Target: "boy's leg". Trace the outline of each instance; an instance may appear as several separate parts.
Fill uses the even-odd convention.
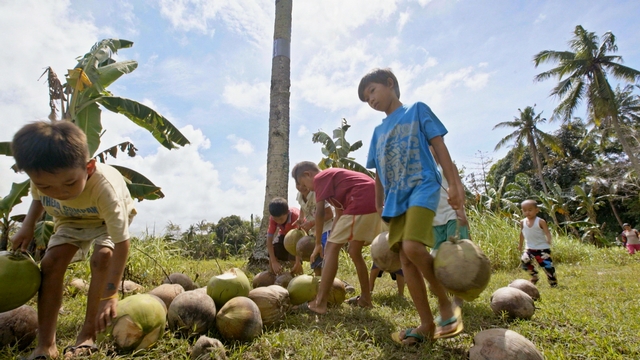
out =
[[[549,283],[551,287],[557,286],[557,280],[555,276],[555,270],[552,259],[550,255],[551,251],[549,250],[542,250],[540,255],[536,257],[538,263],[543,269],[547,277]]]
[[[398,294],[400,297],[404,297],[404,291],[405,283],[404,276],[402,275],[396,274],[396,279],[398,290]]]
[[[363,241],[351,240],[349,247],[349,254],[355,266],[360,284],[361,289],[361,293],[357,304],[362,307],[372,307],[368,268],[362,255],[362,249],[365,244]]]
[[[371,269],[369,279],[370,288],[370,292],[372,293],[374,289],[375,283],[376,278],[381,274],[381,270],[374,265]]]
[[[529,273],[531,277],[530,281],[534,284],[536,284],[538,280],[537,274],[538,274],[534,264],[535,259],[535,255],[526,249],[521,258],[521,268]]]
[[[331,242],[327,242],[324,253],[324,260],[320,285],[319,283],[318,293],[315,300],[308,303],[309,308],[316,313],[322,314],[326,313],[327,309],[328,296],[335,277],[337,273],[339,252],[343,244],[339,244]]]
[[[48,249],[44,257],[41,262],[42,282],[38,294],[37,311],[38,319],[38,342],[37,346],[32,353],[33,356],[43,355],[53,357],[58,357],[58,351],[56,345],[56,328],[59,311],[62,302],[64,275],[68,265],[79,248],[69,244],[61,244]]]

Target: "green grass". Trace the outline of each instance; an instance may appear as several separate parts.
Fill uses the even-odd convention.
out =
[[[640,359],[640,255],[631,257],[621,248],[596,248],[565,237],[555,238],[553,252],[559,283],[558,288],[550,288],[543,277],[538,284],[542,299],[536,302],[536,311],[531,320],[513,320],[493,314],[489,306],[491,293],[518,278],[528,278],[526,273],[518,269],[517,230],[506,221],[496,218],[472,219],[472,234],[490,258],[495,269],[490,284],[477,300],[463,305],[464,333],[458,337],[412,348],[399,347],[390,338],[391,333],[418,324],[419,320],[410,298],[398,298],[395,284],[386,274],[377,281],[373,299],[375,306],[372,310],[353,308],[345,304],[323,316],[290,313],[282,324],[264,329],[263,335],[249,343],[224,342],[229,359],[465,359],[477,332],[490,328],[507,328],[517,332],[532,341],[547,359]],[[244,260],[226,261],[195,261],[183,258],[161,240],[136,241],[129,262],[130,278],[139,282],[149,290],[162,282],[163,272],[157,264],[138,249],[152,255],[161,266],[171,272],[184,272],[196,278],[199,285],[204,286],[210,277],[233,266],[244,267]],[[108,344],[101,345],[102,351],[91,359],[187,359],[189,346],[196,340],[175,338],[168,330],[159,342],[149,350],[135,355],[112,353]],[[58,326],[58,349],[72,344],[83,320],[85,295],[65,296]],[[342,253],[338,277],[358,287],[355,269],[346,254]],[[67,277],[80,276],[88,280],[87,263],[72,265]],[[0,350],[0,359],[10,359],[30,353],[5,348]],[[435,298],[430,297],[432,311],[437,309]],[[213,330],[208,336],[220,338]]]

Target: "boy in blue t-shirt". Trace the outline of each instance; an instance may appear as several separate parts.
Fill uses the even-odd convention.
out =
[[[410,105],[404,105],[399,101],[400,93],[396,76],[388,69],[376,69],[363,77],[359,85],[358,94],[361,101],[366,102],[374,109],[385,113],[387,117],[374,130],[367,162],[367,168],[376,168],[376,208],[384,220],[389,223],[389,243],[392,250],[399,252],[406,283],[422,323],[417,327],[394,333],[391,337],[398,343],[412,345],[428,340],[457,336],[463,329],[461,314],[452,305],[443,286],[435,277],[433,269],[433,259],[426,247],[435,246],[432,222],[438,205],[441,178],[429,149],[431,145],[446,178],[451,180],[449,186],[449,202],[454,210],[462,207],[461,189],[462,185],[443,140],[447,130],[427,105],[420,102]],[[424,278],[428,281],[439,303],[440,319],[436,326],[429,306]]]

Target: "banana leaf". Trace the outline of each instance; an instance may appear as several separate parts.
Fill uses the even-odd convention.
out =
[[[75,120],[75,124],[80,127],[85,134],[86,134],[88,143],[90,156],[92,156],[97,150],[100,144],[100,136],[102,131],[101,116],[101,111],[98,105],[94,102],[93,102],[78,112]]]
[[[340,161],[344,168],[362,173],[363,173],[371,177],[371,178],[375,178],[375,177],[374,173],[370,171],[360,164],[353,160],[348,158],[342,158]]]
[[[9,214],[14,207],[22,202],[21,198],[29,194],[30,182],[31,181],[27,180],[21,183],[13,183],[10,192],[7,196],[0,199],[0,215]]]
[[[128,181],[127,186],[133,198],[141,201],[145,199],[152,200],[163,198],[164,194],[161,192],[161,188],[154,185],[151,181],[141,174],[135,171],[125,167],[114,165],[110,165],[119,171]]]
[[[38,249],[45,249],[47,246],[50,238],[53,233],[54,227],[54,221],[39,221],[36,225],[34,235],[37,250]]]
[[[0,142],[0,155],[12,156],[11,146],[11,142]]]
[[[99,103],[109,110],[124,115],[138,125],[147,130],[165,147],[169,149],[177,148],[176,144],[182,146],[189,144],[189,142],[180,131],[163,116],[147,106],[136,101],[120,97],[110,96],[104,96],[97,99]]]

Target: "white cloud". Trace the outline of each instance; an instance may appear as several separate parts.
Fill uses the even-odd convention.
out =
[[[250,109],[256,111],[268,111],[270,92],[269,84],[264,82],[252,84],[245,82],[240,82],[236,83],[229,80],[230,83],[225,86],[222,96],[224,100],[224,102],[239,109],[244,110]]]
[[[546,14],[539,14],[539,15],[534,22],[534,24],[537,24],[543,22],[546,18],[547,17]]]
[[[301,125],[298,129],[297,134],[299,137],[303,137],[307,136],[310,132],[308,128],[304,125]]]
[[[480,90],[486,86],[491,73],[481,72],[471,66],[451,72],[440,74],[433,80],[427,82],[422,85],[417,87],[412,94],[412,98],[424,101],[428,100],[429,104],[433,107],[439,107],[443,105],[445,101],[449,99],[455,88],[462,86],[466,87],[474,91]]]
[[[410,13],[411,12],[407,11],[399,14],[398,24],[397,26],[398,32],[401,32],[405,25],[406,25],[410,18]]]
[[[254,148],[250,141],[247,140],[239,137],[234,134],[227,135],[227,139],[233,142],[232,148],[239,152],[240,153],[246,156],[254,153]]]

